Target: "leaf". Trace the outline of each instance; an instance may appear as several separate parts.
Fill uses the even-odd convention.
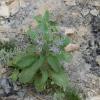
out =
[[[67,86],[69,81],[67,76],[65,72],[64,71],[64,70],[59,71],[61,72],[55,73],[54,71],[50,71],[50,75],[53,82],[54,81],[55,84],[63,88],[64,92]]]
[[[30,26],[28,32],[27,30],[27,34],[33,41],[36,37],[37,39],[37,33],[35,31],[34,33],[31,27]]]
[[[42,19],[42,17],[43,16],[39,15],[35,17],[34,17],[37,22],[40,23],[41,23]]]
[[[68,100],[81,100],[81,99],[76,90],[77,89],[75,89],[71,87],[67,87],[65,92],[66,98]]]
[[[10,77],[13,81],[17,81],[19,73],[19,72],[20,71],[17,70],[13,71],[13,72]]]
[[[50,11],[46,10],[44,16],[43,15],[43,19],[45,22],[49,22],[49,12]]]
[[[55,56],[50,55],[49,57],[48,55],[47,61],[48,59],[48,63],[55,72],[59,72],[61,68],[61,66],[58,60]]]
[[[22,83],[28,83],[32,81],[34,76],[39,69],[43,64],[45,60],[45,57],[41,56],[38,61],[35,62],[32,66],[28,68],[23,70],[20,74],[19,77],[19,81]]]
[[[72,55],[71,54],[66,52],[62,52],[62,53],[57,55],[57,57],[60,63],[62,61],[69,62],[70,62],[72,58]]]
[[[37,91],[43,91],[46,87],[46,83],[48,79],[48,74],[47,69],[46,71],[43,67],[41,70],[41,75],[37,74],[34,81],[34,84]]]
[[[64,46],[68,45],[71,41],[69,37],[64,37],[63,41],[64,43],[63,44]]]
[[[17,68],[22,69],[28,67],[32,65],[33,62],[34,64],[35,59],[33,55],[31,55],[25,54],[27,55],[19,56],[21,55],[17,56],[16,57],[13,62],[13,63]]]

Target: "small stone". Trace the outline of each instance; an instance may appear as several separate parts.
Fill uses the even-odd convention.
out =
[[[79,50],[80,46],[77,44],[71,44],[71,43],[64,48],[66,52],[71,52]]]
[[[25,97],[27,91],[25,90],[27,89],[23,89],[19,91],[18,90],[17,95],[21,98]]]
[[[0,7],[0,16],[3,17],[8,18],[10,15],[9,7],[5,4],[6,3],[2,1]]]
[[[75,6],[76,5],[76,1],[74,0],[64,0],[65,4],[71,6]]]
[[[84,9],[81,11],[82,15],[84,15],[85,16],[89,14],[90,9]]]
[[[98,56],[96,57],[96,61],[100,66],[100,56]]]
[[[90,1],[89,4],[91,4],[93,6],[100,7],[100,0],[93,0],[95,1]]]
[[[90,11],[91,14],[95,16],[97,16],[99,14],[99,10],[94,9]]]
[[[86,100],[100,100],[100,96],[96,96],[94,97],[89,98]]]
[[[6,78],[2,78],[1,80],[0,78],[0,86],[3,90],[6,96],[7,96],[13,93],[13,84],[10,79]]]
[[[70,35],[75,33],[76,32],[75,28],[71,28],[65,27],[65,35]]]
[[[9,5],[8,5],[10,12],[10,14],[11,16],[15,14],[19,11],[20,5],[19,0],[13,0],[13,2]]]

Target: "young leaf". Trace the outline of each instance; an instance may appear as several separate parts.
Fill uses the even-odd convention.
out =
[[[34,17],[35,19],[38,23],[38,24],[41,23],[42,19],[42,17],[43,16],[39,15]]]
[[[17,70],[13,71],[13,72],[10,77],[13,81],[16,81],[18,78],[19,72],[20,71]]]
[[[69,37],[64,37],[63,42],[65,43],[63,45],[65,46],[69,44],[71,41]]]
[[[39,75],[36,75],[34,82],[35,87],[37,91],[43,91],[45,89],[47,80],[48,80],[48,74],[47,70],[44,69],[44,68],[41,68],[40,72],[41,70],[41,75],[37,74]]]
[[[27,30],[27,34],[33,41],[36,37],[37,39],[37,33],[32,31],[31,27],[30,26],[28,32]]]
[[[50,57],[49,55],[47,61],[48,59],[48,63],[55,72],[59,72],[61,68],[61,64],[60,66],[58,59],[54,56],[50,55]]]
[[[40,60],[38,60],[30,67],[25,69],[20,73],[19,77],[19,81],[22,83],[27,83],[31,82],[34,76],[39,69],[43,64],[45,60],[45,57],[42,56],[38,59]]]

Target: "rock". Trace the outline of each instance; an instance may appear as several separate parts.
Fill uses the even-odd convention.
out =
[[[90,11],[91,14],[95,16],[97,16],[99,14],[99,10],[94,9]]]
[[[73,52],[74,51],[79,50],[80,46],[77,44],[71,44],[71,43],[64,48],[65,50],[65,51],[69,52]]]
[[[93,6],[100,7],[100,0],[93,0],[95,1],[90,1],[89,4],[91,4]]]
[[[96,61],[99,65],[100,67],[100,56],[97,56],[96,59]]]
[[[84,8],[81,12],[83,16],[85,16],[89,14],[90,9],[88,9]]]
[[[65,27],[65,35],[71,35],[75,33],[76,32],[75,28],[71,28]]]
[[[9,7],[5,4],[6,3],[2,1],[0,7],[0,16],[3,17],[8,18],[10,15]]]
[[[27,91],[25,90],[27,89],[23,89],[19,91],[18,90],[17,94],[20,98],[24,98],[26,94]]]
[[[76,5],[76,1],[74,0],[64,0],[65,4],[69,6],[75,6]]]
[[[14,90],[13,92],[13,84],[10,79],[6,78],[1,78],[0,81],[0,87],[3,89],[5,96],[10,96],[8,95],[13,94]]]
[[[89,98],[86,100],[100,100],[100,96],[96,96],[94,97]]]
[[[0,1],[1,5],[0,6],[0,16],[5,18],[9,18],[11,14],[12,17],[14,15],[19,11],[20,7],[25,7],[25,4],[23,0],[3,0],[5,1]]]
[[[19,0],[13,0],[13,2],[8,5],[10,13],[11,17],[12,16],[18,12],[20,7],[20,5]],[[10,1],[11,1],[12,0],[10,0]]]

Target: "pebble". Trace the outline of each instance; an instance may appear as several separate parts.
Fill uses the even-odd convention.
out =
[[[76,1],[74,0],[64,0],[65,4],[71,6],[75,6],[76,5]]]
[[[81,12],[83,16],[85,16],[89,14],[90,10],[91,9],[86,9],[84,8]]]
[[[96,61],[99,65],[100,67],[100,56],[97,56],[96,59]]]
[[[97,16],[99,14],[99,10],[94,9],[90,11],[91,14],[95,16]]]

